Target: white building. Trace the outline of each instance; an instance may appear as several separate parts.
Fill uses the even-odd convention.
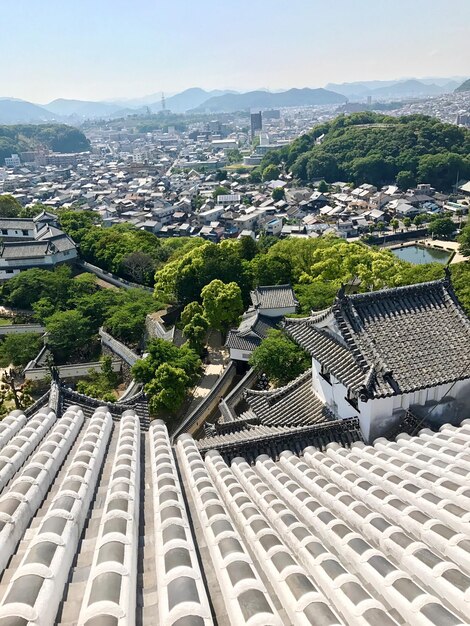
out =
[[[312,387],[317,396],[339,418],[359,417],[364,440],[371,441],[394,430],[408,411],[430,423],[452,422],[467,411],[470,394],[470,321],[460,307],[452,290],[449,280],[445,280],[348,296],[340,292],[333,307],[304,319],[287,319],[285,323],[286,332],[312,355]]]
[[[47,212],[44,212],[32,219],[0,219],[0,229],[2,241],[0,248],[0,280],[6,280],[26,269],[39,268],[49,269],[58,264],[72,262],[77,256],[77,248],[72,239],[57,227],[56,223],[57,217]]]
[[[5,166],[11,168],[21,167],[21,162],[20,158],[18,154],[12,154],[11,157],[5,157]]]

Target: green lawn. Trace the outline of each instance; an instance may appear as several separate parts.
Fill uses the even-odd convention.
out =
[[[0,326],[5,326],[14,324],[13,323],[13,318],[7,317],[9,318],[0,317]]]

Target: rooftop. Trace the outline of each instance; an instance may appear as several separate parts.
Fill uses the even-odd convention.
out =
[[[266,286],[260,286],[253,290],[250,294],[253,306],[259,309],[294,308],[298,305],[298,301],[296,299],[291,285],[287,284],[286,285]]]
[[[356,391],[360,388],[371,397],[381,397],[401,394],[468,378],[470,362],[470,322],[457,301],[449,280],[437,281],[355,295],[340,294],[328,313],[331,317],[337,331],[333,333],[329,327],[319,329],[314,317],[301,320],[288,319],[285,323],[286,331],[306,349],[334,375],[348,387]]]
[[[137,407],[112,418],[107,407],[68,405],[62,414],[45,405],[29,418],[17,410],[0,423],[0,626],[38,625],[125,626],[133,623],[168,626],[247,626],[336,625],[391,626],[395,625],[450,626],[468,624],[468,599],[470,591],[470,518],[469,465],[470,423],[467,419],[460,427],[444,426],[437,432],[422,429],[418,436],[399,435],[396,441],[378,439],[372,447],[353,441],[305,448],[309,430],[300,428],[295,450],[252,458],[228,458],[214,438],[212,450],[204,454],[204,445],[183,434],[173,450],[165,424],[154,420],[148,432],[141,432]],[[282,428],[254,426],[252,440],[284,434]],[[330,426],[318,425],[316,434]],[[251,441],[240,442],[240,451]]]

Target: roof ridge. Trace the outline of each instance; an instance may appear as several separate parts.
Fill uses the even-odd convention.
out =
[[[311,367],[291,381],[285,385],[276,389],[270,390],[261,390],[259,391],[251,389],[247,389],[244,393],[244,397],[250,396],[254,396],[263,397],[271,399],[277,398],[279,396],[301,384],[306,379],[311,375],[312,369]]]

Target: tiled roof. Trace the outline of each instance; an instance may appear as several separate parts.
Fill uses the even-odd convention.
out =
[[[368,368],[374,368],[376,381],[372,388],[375,396],[401,394],[424,388],[452,382],[469,377],[470,357],[470,322],[459,305],[448,281],[443,280],[345,297],[337,300],[332,310],[342,335],[352,353],[359,351]]]
[[[4,259],[13,260],[18,259],[37,258],[45,256],[48,252],[49,244],[47,241],[43,242],[27,241],[28,242],[3,243],[0,253],[0,257]]]
[[[246,336],[239,334],[237,330],[230,330],[227,336],[225,346],[229,348],[252,352],[255,348],[259,346],[261,342],[261,338],[257,336],[248,335]]]
[[[243,316],[238,329],[233,329],[229,331],[225,346],[230,348],[251,351],[255,349],[267,335],[269,331],[279,325],[282,318],[278,317],[270,317],[262,315],[257,309],[249,309]]]
[[[288,285],[268,286],[259,286],[250,294],[253,305],[254,306],[260,309],[290,308],[298,305],[298,302],[295,297],[292,287]]]
[[[326,369],[347,387],[356,390],[360,388],[364,381],[365,371],[356,360],[350,350],[331,334],[324,330],[316,327],[314,321],[308,319],[285,319],[285,330],[291,337],[317,360],[325,365]]]
[[[437,433],[424,429],[416,438],[401,434],[394,443],[381,438],[371,447],[358,442],[346,447],[329,443],[332,429],[342,427],[347,419],[296,429],[255,427],[251,439],[239,441],[238,456],[227,461],[223,445],[201,456],[202,445],[188,435],[181,436],[174,451],[165,424],[157,419],[146,433],[140,431],[138,414],[129,409],[115,422],[106,407],[97,408],[87,417],[80,406],[70,406],[61,418],[47,406],[29,418],[16,411],[0,423],[0,626],[129,626],[133,624],[168,626],[445,626],[468,625],[470,584],[470,461],[470,424],[467,419],[459,428],[446,425]],[[258,444],[271,453],[245,460],[242,449],[256,450]],[[324,442],[318,447],[304,447],[312,432]],[[279,452],[282,444],[295,451]]]
[[[353,391],[359,391],[369,397],[379,397],[397,395],[468,378],[470,365],[470,321],[461,308],[448,281],[437,281],[361,294],[339,297],[330,310],[341,336],[337,337],[327,327],[318,329],[317,324],[329,311],[304,319],[289,319],[284,322],[287,333],[303,347],[332,374]]]
[[[262,391],[246,390],[245,398],[251,408],[262,424],[270,426],[302,426],[322,422],[334,418],[331,413],[314,392],[312,386],[312,374],[310,369],[284,387],[269,391]]]
[[[21,230],[30,230],[30,231],[34,230],[34,223],[32,219],[16,218],[0,218],[0,229]]]

